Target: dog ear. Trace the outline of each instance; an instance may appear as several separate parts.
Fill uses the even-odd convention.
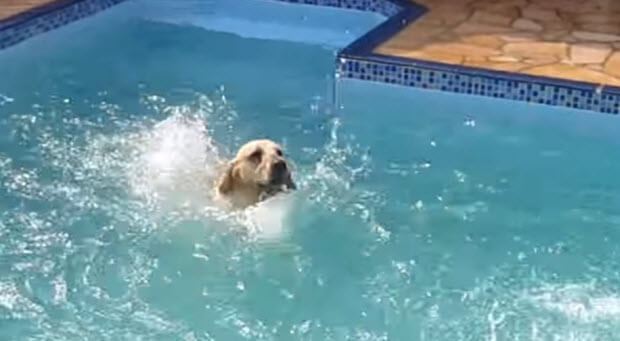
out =
[[[234,176],[234,166],[235,166],[234,162],[231,162],[227,167],[227,169],[222,177],[219,182],[218,186],[218,190],[219,192],[224,194],[228,193],[233,189],[234,181],[235,181]]]

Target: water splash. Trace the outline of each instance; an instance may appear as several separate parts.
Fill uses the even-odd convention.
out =
[[[329,209],[334,211],[354,201],[360,193],[352,190],[353,186],[370,174],[372,161],[369,151],[354,143],[351,136],[341,135],[339,131],[342,124],[339,118],[334,118],[328,126],[330,130],[329,139],[323,148],[315,152],[320,154],[319,160],[314,166],[313,172],[305,175],[302,185],[311,189],[312,194],[309,199],[323,204]]]
[[[170,207],[200,209],[208,204],[208,199],[212,192],[211,187],[217,175],[218,166],[222,161],[212,140],[208,134],[204,117],[196,115],[184,115],[177,111],[168,118],[154,125],[152,129],[139,136],[132,142],[138,149],[132,153],[136,156],[128,167],[129,182],[133,193],[147,199],[151,204],[162,205]]]
[[[196,93],[187,103],[173,104],[167,97],[145,93],[140,98],[140,114],[130,113],[102,93],[90,104],[91,115],[78,114],[80,102],[60,100],[33,106],[32,113],[11,115],[0,119],[0,128],[9,130],[11,145],[0,152],[0,190],[7,200],[0,202],[6,210],[0,214],[0,248],[9,267],[0,278],[0,283],[6,283],[6,305],[19,301],[26,310],[15,309],[15,303],[5,310],[38,325],[40,334],[53,339],[74,339],[107,329],[107,338],[163,338],[181,335],[198,338],[205,335],[191,332],[187,323],[163,311],[141,293],[158,281],[163,264],[153,245],[168,244],[168,239],[189,236],[205,247],[190,252],[191,256],[211,268],[226,269],[222,277],[229,280],[232,291],[238,282],[251,289],[251,282],[242,281],[241,275],[260,265],[261,249],[294,254],[296,273],[303,274],[309,261],[298,257],[298,246],[287,244],[287,239],[295,227],[294,212],[303,206],[329,211],[339,210],[364,222],[370,232],[385,242],[390,233],[374,219],[374,211],[384,200],[377,194],[358,186],[371,172],[370,153],[342,131],[340,121],[334,118],[326,126],[328,138],[314,146],[305,146],[318,161],[299,164],[295,174],[300,189],[294,193],[278,196],[240,212],[224,211],[210,201],[212,183],[219,173],[218,165],[230,155],[229,149],[240,144],[238,114],[222,88],[211,94]],[[334,330],[315,321],[300,327],[300,332],[328,337],[354,335],[369,339],[384,339],[382,333],[355,327]],[[280,334],[282,327],[267,326],[240,310],[236,316],[244,325],[246,335],[262,335],[266,340]],[[209,312],[220,318],[225,310],[236,310],[235,301],[211,304]],[[238,296],[205,286],[203,298]],[[294,302],[300,293],[294,289],[280,288],[283,299]],[[162,276],[164,285],[174,285],[182,274],[173,273]],[[221,320],[226,326],[237,326],[235,320]],[[58,313],[74,316],[58,320]]]

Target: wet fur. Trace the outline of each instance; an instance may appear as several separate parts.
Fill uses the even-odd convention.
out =
[[[216,196],[220,202],[224,202],[233,208],[243,208],[248,207],[279,193],[296,188],[290,170],[290,164],[283,155],[281,147],[271,140],[263,139],[250,141],[241,147],[234,158],[226,165],[225,170],[216,185]]]

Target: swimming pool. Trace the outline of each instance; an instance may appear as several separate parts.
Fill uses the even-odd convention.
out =
[[[613,340],[620,330],[620,279],[618,269],[619,188],[618,123],[615,117],[510,101],[389,86],[333,77],[335,51],[383,19],[373,15],[260,1],[184,1],[131,1],[98,15],[28,41],[0,53],[0,339],[193,340]],[[232,215],[204,204],[201,194],[208,189],[194,176],[214,158],[229,156],[243,141],[265,135],[283,143],[295,166],[299,191],[257,209]]]

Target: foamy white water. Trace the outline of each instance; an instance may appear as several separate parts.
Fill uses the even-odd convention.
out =
[[[250,233],[260,240],[271,241],[280,239],[286,236],[288,223],[289,216],[294,206],[294,195],[290,193],[277,195],[245,210],[241,222],[249,229]]]
[[[209,203],[213,184],[221,160],[211,138],[208,134],[205,118],[197,115],[184,115],[180,113],[175,113],[166,119],[156,124],[141,136],[135,142],[139,151],[138,157],[132,161],[128,176],[134,193],[167,207],[188,207],[199,208]]]

